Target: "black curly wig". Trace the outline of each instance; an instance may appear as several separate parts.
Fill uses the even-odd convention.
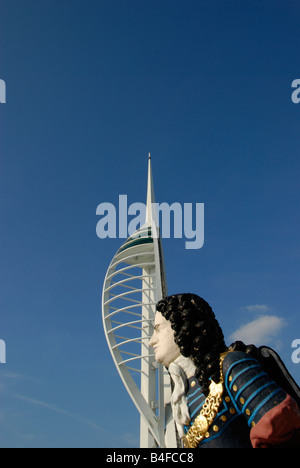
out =
[[[210,383],[208,379],[212,378],[215,382],[219,382],[220,378],[220,354],[227,350],[222,330],[211,307],[205,300],[194,294],[177,294],[165,298],[157,303],[157,311],[161,313],[171,324],[174,334],[174,340],[179,347],[182,355],[191,358],[196,366],[196,375],[202,388],[203,394],[208,395]]]

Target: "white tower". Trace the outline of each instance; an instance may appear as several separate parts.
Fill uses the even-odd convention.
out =
[[[151,158],[149,153],[148,168],[148,180],[146,218],[145,224],[128,239],[117,252],[108,269],[103,288],[102,305],[103,323],[107,341],[115,364],[126,388],[141,415],[140,426],[140,447],[148,448],[157,447],[177,448],[175,427],[171,416],[170,399],[170,380],[166,371],[155,361],[153,352],[149,345],[149,341],[153,333],[153,326],[155,314],[155,306],[158,300],[167,295],[167,289],[163,255],[156,212],[154,210],[154,197]]]

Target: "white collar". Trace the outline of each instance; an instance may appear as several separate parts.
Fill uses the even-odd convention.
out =
[[[189,424],[191,418],[189,412],[187,399],[186,394],[188,386],[187,380],[195,375],[196,366],[191,359],[181,355],[171,363],[168,369],[171,377],[174,384],[174,388],[171,399],[171,403],[174,421],[176,422],[177,429],[180,437],[184,436],[184,431],[183,426]]]
[[[194,376],[195,375],[196,367],[191,358],[183,357],[185,356],[181,355],[173,362],[175,363],[183,370],[187,378],[188,379]]]

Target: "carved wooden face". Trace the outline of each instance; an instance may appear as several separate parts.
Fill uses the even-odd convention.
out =
[[[167,367],[180,355],[180,350],[178,346],[174,340],[174,331],[171,327],[171,323],[165,319],[161,313],[157,311],[155,318],[155,326],[154,333],[149,343],[149,345],[153,347],[156,361]]]

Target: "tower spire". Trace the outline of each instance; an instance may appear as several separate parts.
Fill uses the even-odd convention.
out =
[[[147,194],[146,215],[146,225],[150,227],[151,227],[153,223],[157,226],[157,221],[154,209],[155,198],[154,193],[153,177],[152,172],[152,168],[151,155],[149,152],[148,157],[148,177]]]

